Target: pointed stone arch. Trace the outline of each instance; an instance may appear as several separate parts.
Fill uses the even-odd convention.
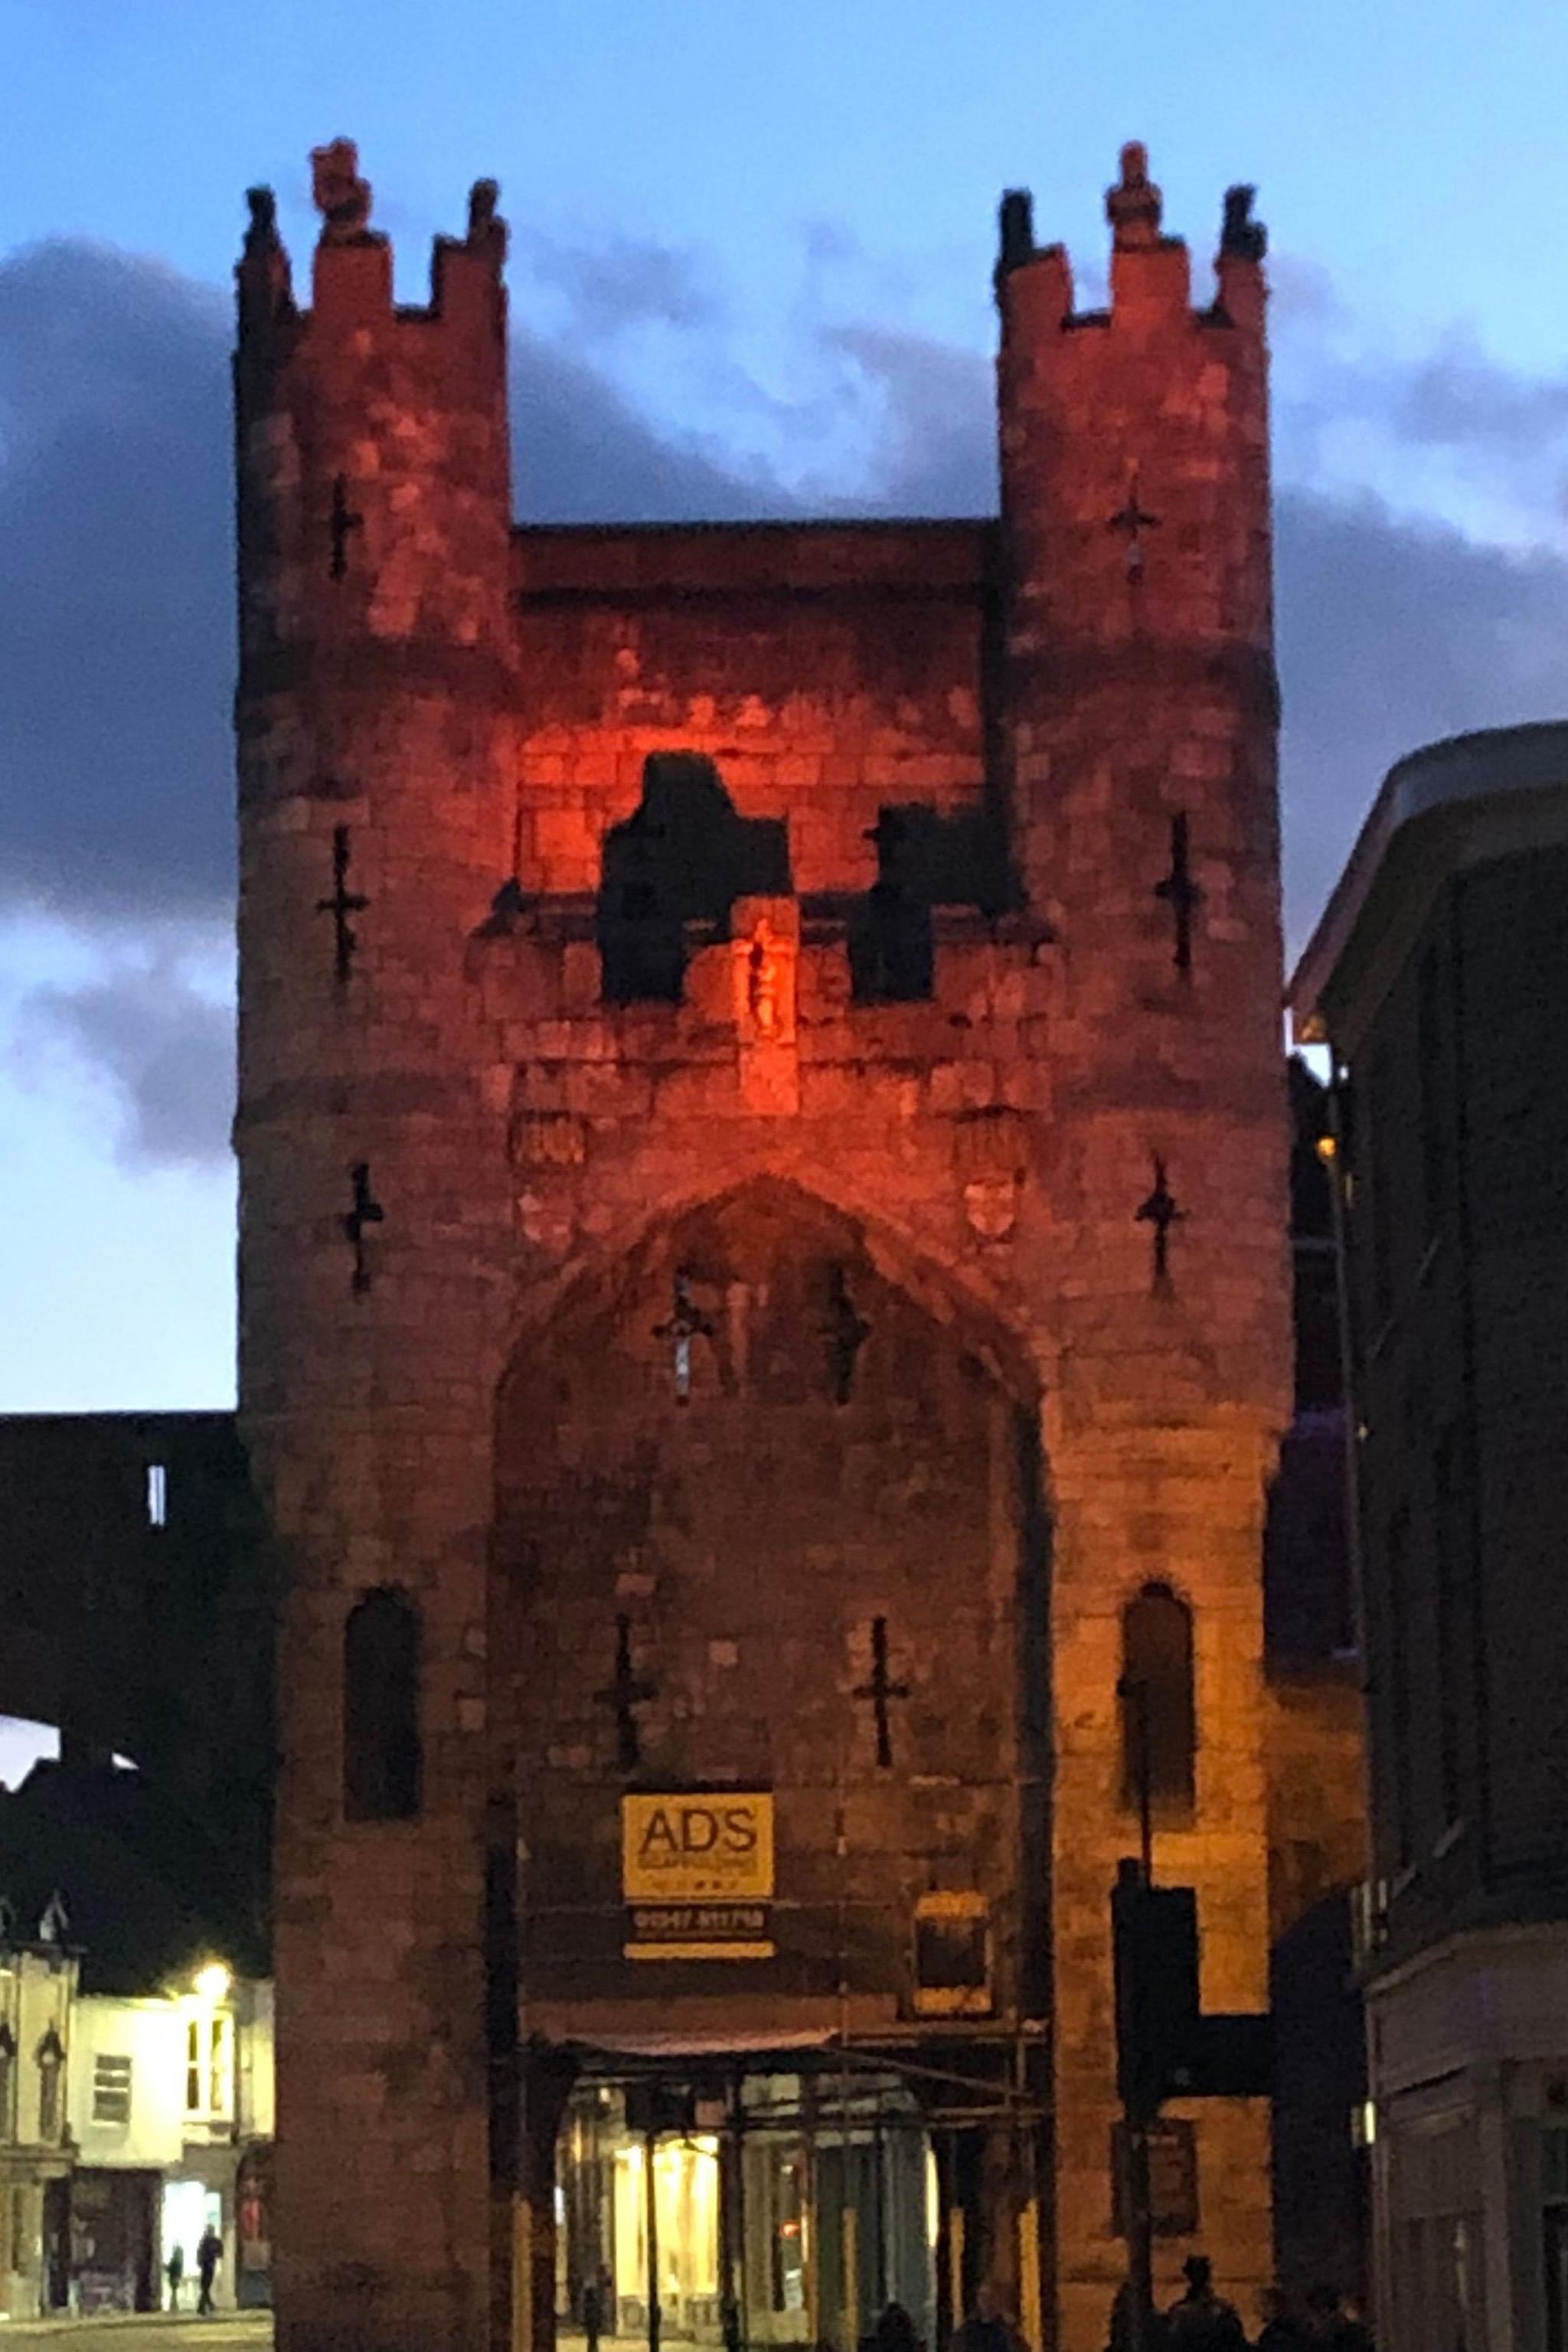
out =
[[[503,1395],[520,1363],[547,1341],[548,1329],[583,1311],[584,1303],[697,1222],[750,1204],[761,1213],[837,1234],[845,1251],[863,1255],[879,1277],[910,1297],[975,1359],[1016,1402],[1038,1410],[1043,1384],[1041,1370],[1019,1314],[955,1256],[947,1256],[916,1228],[900,1226],[858,1201],[850,1188],[837,1192],[826,1170],[815,1186],[763,1166],[723,1183],[665,1200],[608,1240],[593,1242],[534,1283],[519,1300],[506,1347],[500,1391]]]

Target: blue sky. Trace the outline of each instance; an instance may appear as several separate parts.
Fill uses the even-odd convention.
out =
[[[1086,284],[1103,265],[1102,191],[1123,138],[1146,139],[1173,226],[1207,259],[1226,183],[1255,180],[1273,242],[1288,856],[1294,933],[1308,924],[1389,759],[1415,741],[1467,725],[1563,713],[1568,645],[1568,300],[1559,212],[1568,17],[1559,0],[1198,0],[1073,8],[1014,0],[464,0],[353,6],[325,0],[0,0],[11,121],[0,155],[0,1410],[220,1404],[231,1396],[233,1198],[226,1156],[229,628],[224,359],[228,278],[249,182],[272,181],[299,266],[309,247],[306,150],[339,131],[357,137],[407,297],[420,294],[431,232],[459,226],[469,181],[497,176],[513,230],[520,501],[532,514],[749,512],[796,503],[971,511],[989,498],[987,379],[994,206],[1005,184],[1032,185],[1040,236],[1066,236]]]

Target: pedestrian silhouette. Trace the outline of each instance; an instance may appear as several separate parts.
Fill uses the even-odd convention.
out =
[[[213,2294],[214,2278],[222,2255],[222,2241],[210,2222],[197,2246],[197,2265],[199,2284],[198,2314],[210,2315],[214,2309]]]
[[[1165,2316],[1166,2339],[1173,2352],[1247,2352],[1247,2340],[1236,2308],[1215,2292],[1212,2282],[1212,2266],[1206,2255],[1194,2254],[1183,2264],[1187,2283],[1186,2292],[1170,2308]]]

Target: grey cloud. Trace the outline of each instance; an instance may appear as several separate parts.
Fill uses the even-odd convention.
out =
[[[542,284],[566,297],[576,330],[591,339],[614,334],[629,326],[654,320],[684,329],[710,325],[723,309],[691,253],[654,242],[623,236],[587,241],[544,234],[525,227],[513,232],[513,257]]]
[[[1379,454],[1370,461],[1398,478],[1408,457],[1437,459],[1452,480],[1501,508],[1525,536],[1548,536],[1562,529],[1568,469],[1568,380],[1526,376],[1497,364],[1468,333],[1451,334],[1438,348],[1411,362],[1331,354],[1320,347],[1324,337],[1318,322],[1306,313],[1285,319],[1279,341],[1285,386],[1278,406],[1279,440],[1287,456],[1308,475],[1334,465],[1348,426],[1357,429],[1363,470],[1369,447]],[[1342,316],[1323,320],[1330,331],[1345,323]]]
[[[1534,382],[1514,376],[1488,360],[1475,345],[1461,340],[1394,380],[1389,404],[1396,431],[1414,441],[1453,446],[1480,444],[1526,456],[1558,443],[1568,431],[1568,383]]]
[[[0,901],[42,903],[67,916],[123,909],[179,918],[226,907],[234,887],[230,706],[234,664],[229,315],[222,298],[145,259],[70,240],[33,247],[0,262]],[[731,518],[784,509],[784,495],[767,482],[742,480],[702,453],[659,436],[597,371],[562,348],[525,335],[516,339],[514,366],[516,465],[521,511],[533,520]]]
[[[128,1106],[123,1149],[167,1160],[221,1150],[227,1126],[227,1018],[185,984],[176,955],[157,947],[171,923],[224,919],[233,897],[229,708],[233,665],[226,304],[150,262],[79,244],[52,244],[0,262],[0,898],[47,904],[78,922],[140,924],[153,944],[139,970],[37,1005],[50,1035],[109,1073]],[[1548,555],[1520,559],[1388,513],[1294,490],[1280,499],[1279,550],[1289,879],[1296,935],[1314,915],[1384,766],[1406,748],[1447,730],[1561,711],[1562,646],[1568,641],[1568,566]],[[518,508],[534,520],[744,519],[795,510],[777,482],[708,446],[672,442],[576,350],[522,332],[513,352]],[[989,365],[982,355],[906,332],[865,325],[817,331],[818,354],[862,409],[864,466],[824,503],[866,512],[984,513],[995,505]],[[1554,391],[1470,375],[1446,413],[1434,388],[1406,385],[1413,423],[1492,416],[1498,431],[1522,431]],[[803,453],[821,425],[820,400],[799,412]]]
[[[535,339],[514,342],[510,384],[515,501],[520,519],[542,522],[737,520],[785,514],[792,504],[778,485],[763,476],[740,474],[698,445],[661,438],[620,393],[586,362],[556,345]]]
[[[1286,702],[1283,742],[1288,919],[1300,943],[1319,913],[1386,767],[1426,740],[1479,727],[1563,716],[1568,708],[1568,564],[1547,552],[1521,556],[1468,541],[1457,531],[1396,518],[1374,499],[1345,504],[1289,490],[1279,500],[1277,548],[1279,659]]]
[[[121,1159],[143,1164],[181,1165],[212,1161],[226,1152],[234,1097],[235,1050],[233,1009],[192,987],[179,952],[163,946],[145,960],[128,961],[85,986],[40,988],[22,1002],[20,1018],[36,1041],[85,1065],[112,1089],[121,1117],[116,1149]]]
[[[1287,253],[1271,253],[1268,263],[1270,310],[1276,336],[1282,328],[1291,331],[1304,327],[1314,332],[1342,320],[1345,314],[1338,294],[1327,271],[1312,259]]]
[[[880,328],[859,326],[833,329],[823,341],[851,362],[878,395],[878,431],[873,439],[869,485],[854,505],[911,515],[943,516],[986,513],[994,510],[998,498],[994,438],[990,410],[993,370],[980,354],[931,339]]]
[[[155,265],[96,247],[59,242],[26,250],[0,265],[0,890],[69,911],[125,904],[164,914],[217,902],[231,889],[232,792],[227,698],[233,627],[226,334],[219,299]]]

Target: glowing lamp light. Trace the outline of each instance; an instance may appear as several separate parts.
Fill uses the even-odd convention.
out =
[[[228,1967],[220,1960],[213,1960],[202,1965],[194,1977],[194,1988],[198,1997],[216,2005],[225,2000],[231,1987],[232,1975]]]

